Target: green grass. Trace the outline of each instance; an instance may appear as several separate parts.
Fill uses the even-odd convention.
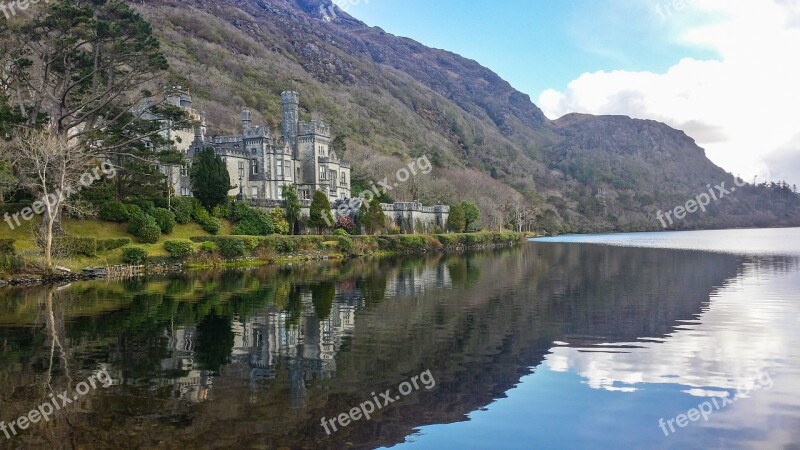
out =
[[[155,257],[164,257],[169,256],[162,245],[165,240],[188,239],[194,236],[201,236],[210,235],[197,224],[193,223],[182,225],[177,225],[170,235],[162,234],[158,242],[154,244],[143,244],[137,243],[136,238],[127,232],[127,223],[122,224],[92,220],[83,220],[65,219],[63,223],[64,229],[68,235],[78,237],[93,237],[99,239],[130,238],[133,244],[147,249],[149,255]],[[14,239],[17,252],[27,258],[35,261],[41,259],[33,235],[41,220],[36,219],[12,230],[4,223],[0,223],[0,239]],[[95,257],[76,256],[68,259],[57,259],[56,264],[77,271],[87,266],[122,264],[122,248],[106,252],[101,252]],[[220,231],[220,235],[229,235],[233,226],[229,222],[223,221],[223,225]],[[199,250],[199,243],[194,250]]]

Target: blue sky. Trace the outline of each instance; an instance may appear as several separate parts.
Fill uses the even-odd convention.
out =
[[[794,62],[800,54],[800,0],[500,0],[334,0],[352,16],[395,35],[409,37],[431,47],[449,50],[483,64],[526,94],[553,119],[569,112],[624,115],[661,121],[686,132],[705,150],[710,159],[725,169],[748,180],[784,180],[800,185],[800,126],[795,118],[800,98],[800,65]]]
[[[713,52],[695,49],[670,41],[668,22],[653,20],[661,17],[655,5],[640,0],[620,1],[575,0],[555,1],[509,0],[502,1],[426,0],[341,0],[336,4],[345,5],[350,14],[372,26],[378,26],[393,34],[412,38],[428,46],[448,50],[477,61],[496,72],[518,89],[536,99],[546,88],[565,89],[568,83],[583,73],[603,70],[664,71],[686,56],[705,57],[713,56]]]

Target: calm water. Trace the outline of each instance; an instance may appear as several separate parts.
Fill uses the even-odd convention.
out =
[[[537,240],[517,249],[461,255],[217,272],[203,272],[141,281],[76,283],[63,288],[0,289],[0,420],[9,423],[67,389],[71,398],[76,386],[102,370],[114,384],[92,388],[49,418],[7,439],[0,430],[0,448],[259,448],[463,448],[486,449],[572,448],[800,448],[800,228],[590,236]],[[320,421],[340,414],[428,370],[436,385],[424,386],[327,436]],[[694,421],[675,419],[704,404],[720,406]]]

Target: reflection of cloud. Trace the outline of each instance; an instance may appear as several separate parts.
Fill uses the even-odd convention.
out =
[[[692,389],[680,391],[696,397],[717,397],[722,398],[730,396],[730,392],[726,391],[717,391],[694,388]]]
[[[725,396],[724,390],[734,391],[741,386],[751,384],[767,371],[771,372],[782,361],[796,361],[800,356],[800,337],[797,332],[797,303],[789,301],[800,280],[799,273],[781,274],[752,266],[738,279],[732,281],[712,296],[710,303],[697,319],[680,323],[674,332],[661,342],[645,340],[634,344],[620,343],[592,347],[591,350],[566,347],[554,347],[546,358],[547,365],[554,371],[572,370],[585,378],[585,383],[595,389],[618,390],[642,388],[641,384],[676,384],[690,387],[682,392],[698,397]],[[624,345],[625,352],[617,351]]]

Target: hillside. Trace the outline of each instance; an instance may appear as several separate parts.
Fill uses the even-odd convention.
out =
[[[690,137],[663,124],[624,117],[598,117],[574,114],[550,122],[530,98],[475,61],[370,27],[333,6],[329,0],[158,0],[131,2],[153,24],[171,64],[171,82],[190,87],[197,108],[207,112],[212,135],[236,131],[240,109],[253,109],[253,119],[277,128],[280,117],[280,91],[291,89],[301,92],[301,106],[307,116],[320,113],[347,142],[346,158],[354,163],[355,181],[381,180],[406,164],[408,158],[427,155],[437,168],[431,177],[402,185],[389,193],[397,200],[418,199],[426,203],[451,203],[465,197],[479,203],[486,226],[508,225],[515,212],[538,228],[559,229],[562,219],[574,231],[659,229],[654,212],[673,208],[713,185],[734,179],[712,163]],[[688,228],[738,226],[799,225],[800,215],[798,196],[779,186],[748,187],[713,205],[707,214],[695,214],[675,226]]]

